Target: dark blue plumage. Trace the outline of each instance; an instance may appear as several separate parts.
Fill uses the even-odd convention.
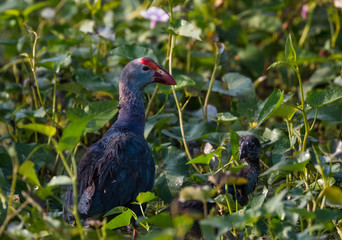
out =
[[[83,222],[88,219],[100,219],[108,211],[117,206],[126,206],[131,208],[139,214],[141,210],[136,208],[136,205],[130,205],[135,199],[139,192],[151,191],[154,183],[154,177],[155,167],[151,152],[143,136],[145,121],[144,114],[143,91],[144,87],[153,82],[172,85],[176,83],[172,77],[149,58],[140,58],[132,61],[126,65],[121,74],[119,84],[119,114],[118,119],[102,138],[97,142],[89,147],[87,151],[82,158],[77,168],[78,204],[78,211]],[[73,223],[75,217],[67,210],[72,208],[74,200],[71,185],[66,192],[63,214],[64,219],[69,223]]]
[[[247,205],[248,201],[248,195],[253,192],[255,188],[258,181],[258,176],[260,171],[259,162],[261,147],[259,140],[255,136],[247,135],[249,136],[244,136],[240,138],[239,143],[239,156],[241,163],[247,163],[248,165],[241,169],[237,176],[245,178],[248,180],[248,184],[239,185],[235,185],[236,193],[233,186],[229,186],[228,191],[232,195],[234,200],[237,199],[239,204],[243,206]]]

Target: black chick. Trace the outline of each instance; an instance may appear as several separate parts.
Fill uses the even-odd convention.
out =
[[[239,143],[239,156],[241,163],[246,163],[249,165],[239,170],[238,177],[246,178],[249,182],[247,184],[239,185],[235,185],[236,191],[235,193],[234,186],[229,186],[228,191],[232,195],[234,200],[237,199],[238,203],[242,206],[247,205],[248,201],[248,195],[253,192],[255,188],[258,181],[258,176],[260,172],[259,161],[261,149],[261,146],[259,141],[256,137],[249,135],[240,138]]]

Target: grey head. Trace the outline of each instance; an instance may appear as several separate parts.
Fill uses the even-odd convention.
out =
[[[138,92],[142,90],[145,86],[151,83],[159,83],[169,85],[175,85],[176,83],[172,76],[151,59],[146,57],[135,59],[128,63],[124,68],[121,74],[119,84],[120,92],[122,88],[128,89],[132,92]]]
[[[261,145],[258,139],[258,138],[255,137],[251,135],[247,135],[240,138],[239,143],[239,152],[240,160],[245,159],[249,164],[249,162],[257,164],[259,164],[259,161],[261,149]]]

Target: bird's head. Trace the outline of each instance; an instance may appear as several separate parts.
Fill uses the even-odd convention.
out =
[[[141,90],[147,85],[151,83],[159,83],[169,85],[176,85],[176,82],[172,76],[151,59],[146,57],[135,59],[128,63],[123,70],[120,79],[120,83],[125,85],[131,89]]]
[[[246,159],[246,158],[251,161],[257,163],[259,163],[260,154],[261,150],[261,146],[259,141],[256,137],[249,135],[248,135],[240,138],[239,143],[239,153],[240,159]]]

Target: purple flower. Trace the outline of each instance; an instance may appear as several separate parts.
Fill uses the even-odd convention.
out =
[[[304,4],[302,7],[301,11],[301,15],[303,19],[306,19],[308,15],[308,4]]]
[[[169,17],[168,15],[163,9],[155,7],[152,7],[146,10],[140,12],[141,15],[146,19],[147,19],[151,20],[150,24],[150,28],[153,29],[155,28],[157,22],[164,22],[168,21]]]

